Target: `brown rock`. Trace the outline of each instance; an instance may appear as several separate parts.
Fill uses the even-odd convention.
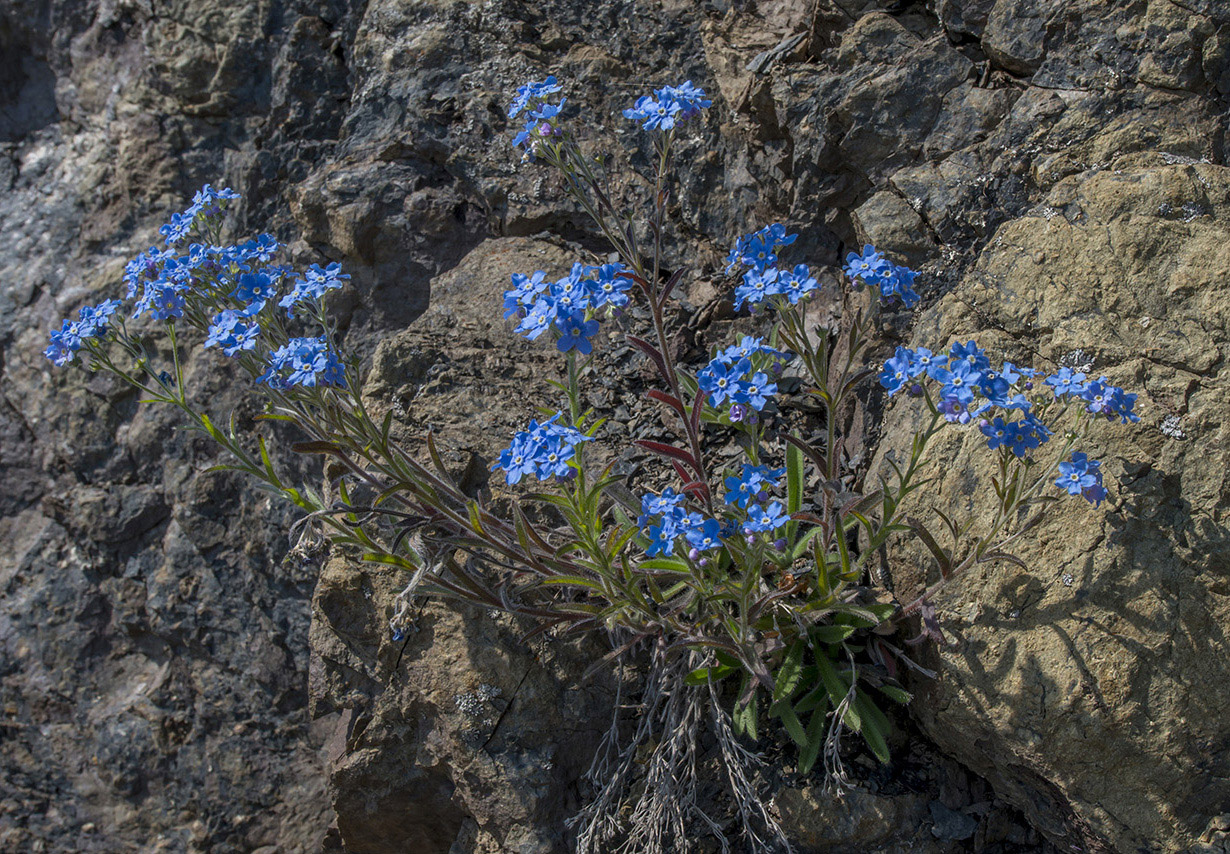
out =
[[[939,680],[918,685],[926,693],[916,707],[919,720],[940,745],[983,774],[1055,841],[1079,839],[1092,850],[1178,850],[1193,843],[1230,797],[1226,760],[1230,729],[1221,711],[1230,700],[1223,627],[1230,619],[1230,545],[1225,500],[1230,491],[1230,437],[1224,416],[1230,409],[1230,391],[1220,370],[1230,349],[1230,169],[1197,163],[1168,165],[1159,155],[1132,155],[1104,170],[1072,176],[1055,187],[1038,213],[1003,225],[957,288],[921,317],[912,342],[935,349],[969,337],[1006,359],[1046,368],[1065,358],[1093,362],[1092,372],[1139,393],[1140,425],[1095,425],[1085,446],[1102,461],[1111,498],[1100,510],[1073,499],[1013,548],[1030,569],[1004,563],[975,568],[935,598],[941,621],[954,645],[933,650]],[[937,447],[928,495],[976,520],[984,518],[992,459],[976,429],[953,428]],[[919,408],[906,399],[894,406],[881,454],[898,453]],[[929,561],[913,553],[897,562],[898,592],[904,597],[927,581]]]

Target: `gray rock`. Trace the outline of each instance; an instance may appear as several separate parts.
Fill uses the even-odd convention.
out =
[[[462,668],[435,670],[424,642],[414,662],[389,662],[379,602],[350,602],[364,573],[338,568],[317,586],[317,567],[282,560],[291,514],[237,478],[201,473],[220,457],[118,387],[50,369],[40,355],[48,326],[85,303],[115,295],[124,259],[158,239],[156,228],[201,182],[228,183],[244,193],[234,233],[268,230],[292,242],[296,263],[342,260],[355,286],[338,304],[349,346],[376,359],[372,395],[434,418],[459,438],[453,463],[477,484],[502,434],[537,401],[548,354],[500,337],[497,311],[468,303],[497,296],[511,263],[608,249],[579,211],[560,202],[559,185],[509,152],[505,103],[515,85],[554,73],[567,82],[586,145],[610,144],[644,168],[649,146],[617,112],[650,88],[688,78],[715,94],[715,109],[680,139],[685,202],[671,209],[669,263],[692,265],[685,295],[700,308],[679,348],[698,350],[743,327],[723,319],[721,260],[734,237],[777,219],[802,233],[795,260],[832,265],[864,235],[888,242],[925,270],[919,284],[930,303],[970,288],[971,270],[1012,267],[991,242],[997,234],[1081,227],[1082,194],[1115,168],[1144,183],[1227,159],[1223,111],[1230,83],[1225,3],[943,0],[932,17],[916,3],[889,14],[890,3],[663,3],[628,0],[409,4],[395,0],[264,0],[248,4],[0,0],[0,377],[0,485],[2,700],[0,847],[16,850],[315,851],[330,822],[329,798],[351,812],[327,838],[402,851],[417,831],[396,816],[422,815],[423,851],[538,850],[563,843],[559,821],[573,802],[551,805],[583,765],[579,748],[562,747],[552,774],[538,779],[529,769],[549,748],[543,728],[529,717],[492,761],[469,754],[452,694],[498,682],[489,672],[465,688]],[[1065,768],[1018,759],[1019,745],[1005,735],[961,743],[919,705],[928,733],[984,773],[1056,840],[1088,806]],[[1216,371],[1217,332],[1193,316],[1164,329],[1146,350],[1187,437],[1188,448],[1206,448],[1217,429],[1175,378]],[[188,365],[195,393],[250,425],[249,396],[213,358],[194,357]],[[1221,204],[1194,182],[1173,197],[1129,196],[1172,206],[1159,231],[1204,228]],[[1213,810],[1198,789],[1172,803],[1175,845],[1194,843]],[[1134,779],[1161,802],[1170,760],[1143,752]],[[630,410],[612,444],[645,427],[647,414],[615,379],[601,392]],[[568,672],[562,662],[534,672],[541,709],[557,701]],[[1090,812],[1087,839],[1137,839],[1149,829],[1113,827]],[[1128,711],[1124,729],[1106,730],[1099,751],[1140,747]],[[319,470],[289,455],[277,436],[276,463],[310,481]],[[1150,251],[1150,232],[1131,232],[1115,247],[1130,257]],[[474,645],[514,646],[508,625],[476,633]],[[308,620],[315,613],[312,695],[323,718],[310,722]],[[1022,284],[1021,313],[1061,300]],[[1100,796],[1108,813],[1140,815],[1113,787]],[[333,793],[326,795],[320,746],[331,732]],[[1001,698],[1015,689],[966,676],[971,691]],[[1207,718],[1190,699],[1165,711],[1174,720]],[[641,199],[640,179],[615,181],[619,202]],[[1143,475],[1164,507],[1175,487],[1159,475]],[[1200,651],[1182,648],[1166,665],[1186,674]],[[1177,566],[1201,565],[1198,554],[1167,556]],[[950,329],[966,316],[943,302]],[[460,618],[445,610],[432,618],[449,627]],[[554,239],[506,243],[548,230]]]

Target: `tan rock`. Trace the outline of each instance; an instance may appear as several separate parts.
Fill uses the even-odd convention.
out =
[[[1014,548],[1030,569],[1006,563],[976,567],[934,599],[952,646],[930,650],[940,678],[920,685],[916,715],[940,745],[988,779],[1057,843],[1077,841],[1089,850],[1173,851],[1192,845],[1229,800],[1230,684],[1225,627],[1230,621],[1230,544],[1227,497],[1230,493],[1230,389],[1223,372],[1230,338],[1230,169],[1143,153],[1118,160],[1109,169],[1072,176],[1056,186],[1037,213],[1004,223],[959,286],[921,317],[911,344],[936,349],[969,337],[1006,359],[1048,370],[1078,349],[1100,374],[1138,394],[1139,425],[1095,424],[1086,449],[1103,462],[1111,498],[1099,509],[1070,499]],[[945,508],[986,522],[993,459],[975,428],[941,433],[927,493]],[[898,593],[905,599],[936,577],[932,560],[903,549],[894,563]],[[904,398],[892,408],[880,456],[900,453],[921,408]]]

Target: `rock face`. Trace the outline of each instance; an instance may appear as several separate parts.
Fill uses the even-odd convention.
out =
[[[1013,550],[1030,568],[1007,564],[981,568],[943,592],[936,602],[954,643],[937,655],[942,674],[916,711],[937,742],[987,777],[1053,838],[1082,837],[1092,850],[1180,850],[1193,843],[1230,803],[1226,758],[1230,727],[1219,710],[1230,700],[1223,627],[1230,618],[1229,434],[1225,423],[1230,397],[1223,370],[1230,345],[1228,219],[1230,169],[1157,153],[1117,156],[1108,167],[1060,179],[1035,212],[1002,225],[961,284],[925,313],[914,330],[914,343],[935,348],[970,337],[1022,364],[1084,363],[1122,386],[1139,389],[1142,422],[1132,427],[1098,424],[1088,441],[1088,453],[1105,461],[1112,497],[1101,509],[1067,506]],[[995,463],[971,431],[954,431],[936,455],[937,493],[946,504],[980,516],[971,494],[984,492]],[[897,451],[911,417],[908,404],[899,407],[885,429]],[[909,568],[897,582],[915,590],[927,579]]]
[[[518,165],[503,110],[515,85],[556,73],[584,112],[578,133],[646,164],[648,144],[617,112],[650,87],[688,78],[715,94],[715,109],[682,140],[684,203],[672,208],[671,263],[691,265],[680,351],[729,335],[718,267],[732,238],[771,220],[792,223],[812,265],[831,264],[864,240],[926,268],[918,342],[975,333],[1010,352],[1053,360],[1082,347],[1111,378],[1142,386],[1152,408],[1142,430],[1098,436],[1118,483],[1110,506],[1034,545],[1037,582],[1000,570],[955,587],[943,604],[964,645],[938,654],[944,673],[915,711],[934,741],[984,775],[1056,843],[1125,851],[1221,844],[1227,734],[1221,722],[1226,510],[1224,217],[1230,13],[1218,0],[938,0],[934,3],[759,3],[275,0],[177,3],[0,0],[0,284],[0,529],[2,533],[0,846],[17,850],[314,851],[331,822],[318,746],[327,735],[337,822],[327,844],[367,852],[416,839],[421,851],[548,850],[561,844],[584,728],[548,740],[602,697],[564,690],[570,652],[538,662],[514,644],[517,628],[434,608],[401,651],[382,632],[394,580],[366,570],[282,563],[290,514],[238,480],[204,473],[216,452],[107,382],[52,370],[41,356],[46,328],[79,305],[115,295],[122,259],[156,240],[156,226],[203,182],[229,183],[245,195],[233,227],[293,239],[296,262],[342,260],[356,285],[343,308],[348,346],[376,358],[371,394],[458,437],[456,462],[474,476],[540,397],[542,354],[460,307],[498,291],[514,263],[544,266],[607,247],[540,169]],[[191,362],[193,389],[224,412],[249,398],[213,359]],[[483,752],[470,750],[454,695],[477,693],[478,724],[500,711]],[[958,834],[963,822],[935,808],[871,806]],[[308,613],[316,655],[310,693],[321,722],[313,735],[308,712]],[[968,802],[932,800],[980,821],[975,841],[995,822]],[[438,628],[459,630],[438,661],[425,642]],[[885,317],[885,338],[906,334],[909,316]],[[885,432],[889,449],[909,425],[902,409]],[[619,180],[617,197],[638,199],[643,182]],[[313,478],[311,464],[281,456],[278,463]]]

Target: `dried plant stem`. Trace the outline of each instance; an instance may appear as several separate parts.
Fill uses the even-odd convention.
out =
[[[740,817],[742,836],[752,854],[793,854],[791,846],[752,782],[752,771],[761,764],[760,758],[740,744],[714,685],[707,690],[686,686],[684,678],[697,664],[692,653],[670,659],[662,646],[655,649],[637,712],[636,725],[625,744],[619,735],[622,688],[617,689],[615,713],[585,779],[597,788],[596,796],[568,825],[578,828],[576,854],[663,854],[693,850],[688,826],[700,824],[717,840],[723,853],[734,850],[721,824],[701,806],[700,739],[705,718],[709,718],[719,749],[729,791]],[[635,798],[628,812],[624,804]]]

